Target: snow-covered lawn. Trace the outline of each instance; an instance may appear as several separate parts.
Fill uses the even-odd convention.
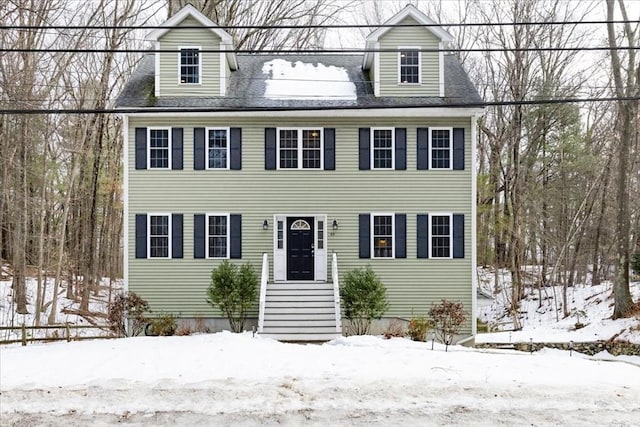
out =
[[[372,336],[341,338],[322,345],[288,344],[244,334],[220,333],[182,337],[151,337],[33,345],[0,348],[0,418],[3,426],[21,422],[25,425],[107,425],[119,423],[138,425],[327,425],[525,425],[636,425],[640,419],[640,356],[604,361],[566,352],[546,350],[534,354],[476,350],[454,346],[447,352],[437,344],[431,351],[431,343],[417,343],[404,339],[386,340]]]

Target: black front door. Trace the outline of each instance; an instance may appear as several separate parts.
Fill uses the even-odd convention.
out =
[[[314,217],[288,217],[287,222],[287,280],[314,280]]]

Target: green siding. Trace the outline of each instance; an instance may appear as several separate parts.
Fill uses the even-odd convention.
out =
[[[148,126],[172,126],[184,128],[184,170],[169,171],[135,170],[133,161],[129,161],[129,289],[138,293],[149,301],[153,310],[162,310],[186,316],[212,316],[217,314],[206,302],[205,290],[209,284],[210,272],[220,261],[193,259],[193,213],[225,212],[242,214],[242,262],[251,262],[258,273],[261,268],[261,253],[266,252],[273,268],[273,215],[278,214],[327,214],[329,231],[327,242],[329,264],[332,251],[338,254],[340,272],[370,264],[387,287],[391,304],[388,316],[410,317],[412,313],[425,314],[429,306],[443,298],[461,300],[470,313],[472,292],[471,231],[471,145],[470,119],[422,118],[358,118],[268,119],[263,116],[251,118],[130,118],[128,157],[134,159],[134,128]],[[264,166],[264,127],[287,127],[320,126],[336,128],[336,171],[285,170],[265,171]],[[170,212],[184,214],[184,259],[166,260],[135,259],[135,213]],[[358,258],[358,213],[393,212],[407,214],[407,259],[366,260]],[[465,258],[448,260],[416,259],[416,213],[451,212],[465,214]],[[242,127],[242,171],[193,171],[193,128],[206,126]],[[407,171],[358,171],[358,127],[393,126],[407,128]],[[416,171],[416,127],[451,126],[465,128],[465,171]],[[339,228],[334,234],[329,225],[334,218],[339,221]],[[269,220],[269,231],[262,230],[263,219]]]
[[[395,50],[401,47],[420,47],[424,49],[439,49],[439,39],[431,33],[428,29],[420,27],[397,27],[391,29],[380,38],[380,72],[378,77],[380,81],[380,96],[439,96],[439,52],[421,52],[422,69],[421,84],[417,85],[398,84],[398,54]],[[415,25],[419,23],[411,18],[407,18],[400,23],[404,24]],[[385,50],[393,50],[386,53]]]
[[[167,52],[159,53],[160,57],[160,96],[220,96],[220,53],[215,52],[207,53],[201,53],[201,84],[179,84],[179,55],[177,51],[180,47],[199,46],[201,50],[220,50],[221,39],[210,30],[205,28],[199,29],[185,29],[179,27],[190,26],[200,26],[199,22],[189,17],[182,21],[176,28],[169,31],[159,39],[160,50],[173,50],[177,52]]]

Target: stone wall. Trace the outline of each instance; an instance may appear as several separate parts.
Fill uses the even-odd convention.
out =
[[[551,348],[563,350],[569,350],[572,345],[574,351],[589,355],[594,355],[605,350],[614,356],[623,355],[640,356],[640,344],[636,344],[619,341],[597,341],[593,342],[583,342],[563,343],[552,342],[550,343],[543,343],[535,342],[531,344],[527,342],[505,343],[477,343],[474,347],[479,348],[502,349],[509,348],[525,352],[541,350],[543,348]]]

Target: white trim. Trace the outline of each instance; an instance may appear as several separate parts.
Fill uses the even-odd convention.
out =
[[[453,243],[454,226],[453,219],[453,213],[448,212],[442,213],[432,213],[430,212],[428,216],[429,255],[429,259],[453,259],[453,254],[454,250]],[[432,220],[434,216],[445,217],[449,217],[449,257],[437,257],[432,255],[433,243]]]
[[[172,259],[172,213],[159,213],[146,213],[147,225],[147,259]],[[163,217],[161,216],[167,217],[168,221],[168,257],[151,257],[151,235],[150,231],[151,225],[151,216]]]
[[[146,170],[172,170],[172,127],[148,127],[147,129],[146,164]],[[166,130],[168,135],[168,163],[166,168],[156,167],[151,167],[150,162],[151,164],[151,131],[156,131],[159,130]]]
[[[370,215],[370,259],[395,259],[396,249],[396,245],[395,238],[396,240],[395,219],[396,213],[372,212]],[[374,229],[374,216],[390,216],[392,219],[392,233],[391,237],[392,245],[392,257],[376,257],[375,255],[374,242],[375,238]]]
[[[214,171],[219,170],[230,170],[230,127],[205,127],[205,170],[210,170]],[[210,139],[209,136],[209,132],[213,130],[222,130],[226,131],[226,167],[222,168],[214,168],[208,166],[210,165],[209,158],[210,150],[209,143]]]
[[[156,52],[154,55],[155,71],[154,75],[155,84],[154,93],[155,97],[159,97],[160,95],[160,53]],[[160,44],[157,40],[153,44],[155,51],[160,50]]]
[[[326,281],[328,273],[327,266],[329,250],[328,235],[328,215],[315,213],[298,213],[294,214],[288,213],[281,213],[273,215],[273,230],[272,234],[273,238],[273,280],[280,283],[287,282],[288,265],[287,264],[288,236],[289,228],[287,224],[289,218],[305,218],[314,217],[313,239],[314,259],[314,276],[313,281]],[[324,222],[323,238],[324,242],[324,249],[319,250],[317,244],[318,222],[319,220]],[[277,243],[277,221],[283,221],[283,248],[278,250]],[[321,257],[316,253],[319,251],[325,251],[322,257],[323,261],[318,261]],[[318,267],[320,262],[324,262],[325,266],[321,271]],[[321,276],[319,272],[323,273]]]
[[[429,170],[453,170],[453,127],[429,127],[428,138],[429,160]],[[445,130],[449,131],[449,167],[445,168],[439,167],[433,167],[433,160],[432,137],[432,133],[436,130]]]
[[[173,28],[190,16],[206,27],[216,27],[216,24],[190,4],[188,4],[171,17],[161,24],[161,28],[157,28],[146,35],[145,39],[154,41],[157,40]],[[218,36],[226,43],[232,43],[232,37],[225,31],[219,28],[209,28],[210,31]]]
[[[129,292],[129,208],[129,156],[128,152],[129,148],[129,119],[127,115],[123,115],[122,120],[123,154],[123,216],[124,220],[123,229],[123,287],[125,292]]]
[[[395,127],[372,127],[370,133],[370,170],[395,170]],[[375,152],[374,147],[374,139],[375,131],[382,131],[384,130],[390,130],[392,137],[392,143],[391,150],[392,154],[391,159],[391,167],[387,168],[378,168],[374,167]]]
[[[380,43],[376,41],[373,45],[375,52],[369,54],[374,56],[373,62],[375,75],[374,78],[374,95],[378,97],[380,94],[381,89],[380,78]],[[365,57],[367,54],[365,52]]]
[[[306,127],[280,127],[276,128],[276,170],[324,170],[324,127],[319,127],[310,126]],[[319,136],[320,142],[320,164],[319,168],[303,168],[303,155],[302,132],[305,131],[312,131],[316,130],[320,132]],[[280,168],[280,131],[286,131],[293,130],[297,131],[297,168]]]
[[[422,57],[421,46],[398,46],[397,59],[397,84],[403,86],[418,86],[422,84]],[[418,55],[418,82],[415,83],[411,82],[401,82],[401,54],[408,51],[417,51]]]
[[[477,280],[477,210],[476,202],[477,188],[477,151],[476,147],[477,129],[477,116],[471,116],[471,167],[472,173],[471,198],[470,202],[471,206],[471,263],[472,285],[472,334],[475,335],[477,334],[477,289],[478,285]]]
[[[439,96],[444,98],[445,94],[444,69],[444,62],[443,41],[439,42],[439,50],[438,54],[439,56],[438,60],[439,64]]]
[[[205,259],[230,259],[230,213],[205,213]],[[209,233],[209,221],[210,217],[226,217],[226,255],[223,257],[216,257],[210,256],[209,238],[211,237]]]
[[[177,51],[178,59],[177,76],[178,82],[178,86],[195,86],[203,84],[202,77],[202,68],[203,64],[202,57],[201,46],[191,45],[184,46],[180,45],[182,46],[178,46],[178,53]],[[182,66],[181,59],[181,50],[198,50],[198,83],[193,83],[181,82],[181,70]]]
[[[219,48],[220,48],[219,59],[219,85],[220,91],[219,96],[226,96],[227,71],[227,65],[225,49],[225,44],[221,41]]]
[[[349,108],[341,109],[296,109],[267,111],[270,118],[292,117],[297,118],[360,118],[399,118],[418,117],[423,119],[443,117],[456,118],[462,117],[467,118],[473,115],[482,115],[486,109],[479,107],[466,107],[462,108],[446,107],[407,107],[405,108],[375,108],[353,109]],[[122,111],[122,113],[137,118],[154,118],[199,117],[206,118],[265,117],[265,111],[258,110],[254,111],[186,111],[182,112],[178,111],[169,112],[157,111],[167,107],[144,108],[145,112],[132,112]],[[130,107],[119,109],[124,111]]]

